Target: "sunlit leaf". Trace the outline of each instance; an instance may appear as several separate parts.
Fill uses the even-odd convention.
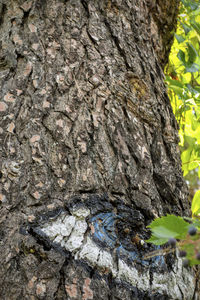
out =
[[[185,52],[184,52],[181,50],[180,49],[177,55],[177,56],[181,62],[185,65],[186,63],[185,56]]]
[[[182,23],[181,23],[183,27],[184,31],[186,35],[192,30],[192,28],[186,24]]]
[[[183,36],[176,34],[175,33],[176,40],[177,38],[178,43],[181,43],[185,41],[185,38]]]
[[[193,64],[187,67],[186,68],[185,72],[189,72],[192,73],[197,72],[200,68],[200,66],[198,64],[194,63]]]
[[[197,51],[196,50],[191,43],[187,43],[188,49],[188,54],[189,58],[188,62],[192,64],[194,63],[198,55]]]
[[[182,152],[181,157],[182,163],[182,167],[184,174],[182,175],[186,176],[188,174],[189,170],[189,166],[191,159],[192,147],[189,147],[189,148]]]
[[[195,161],[191,161],[188,166],[188,170],[190,171],[198,167],[199,166],[199,162],[198,162],[194,160]]]
[[[183,83],[178,80],[174,80],[172,79],[168,76],[165,78],[167,79],[166,82],[170,85],[175,85],[181,88],[185,87],[184,86]]]
[[[191,25],[195,30],[198,34],[199,36],[200,34],[200,26],[194,19],[192,22],[191,20]]]
[[[167,242],[170,238],[183,239],[187,234],[188,229],[190,225],[190,224],[183,220],[183,218],[175,216],[176,215],[167,215],[167,216],[156,219],[147,227],[151,229],[152,235],[151,237],[147,242],[155,243],[153,244],[157,245],[161,245]]]
[[[197,212],[200,208],[200,190],[196,192],[192,202],[192,206],[191,207],[192,213],[193,215],[197,213]]]
[[[183,89],[176,85],[170,85],[169,88],[173,90],[177,95],[181,96],[183,93]]]

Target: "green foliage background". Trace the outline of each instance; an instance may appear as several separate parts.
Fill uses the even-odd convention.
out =
[[[179,125],[179,130],[181,153],[182,165],[183,173],[188,183],[190,191],[192,218],[184,218],[173,215],[164,216],[153,221],[148,227],[151,231],[151,235],[150,239],[146,241],[155,245],[162,245],[168,242],[169,246],[169,250],[172,250],[170,243],[171,238],[175,241],[177,247],[185,253],[185,266],[189,264],[192,265],[200,264],[200,179],[200,2],[193,0],[181,0],[177,29],[168,64],[165,71],[166,77],[166,83],[168,86],[168,92],[175,115]],[[191,234],[191,228],[195,233]]]
[[[191,194],[191,200],[199,186],[200,180],[200,97],[200,2],[192,0],[181,0],[181,4],[180,9],[176,34],[169,59],[169,63],[165,70],[166,76],[166,82],[168,86],[168,93],[172,104],[173,110],[180,128],[179,132],[180,140],[182,167],[185,177],[188,182]]]

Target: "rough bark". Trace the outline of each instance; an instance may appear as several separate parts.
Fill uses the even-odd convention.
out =
[[[158,256],[150,260],[143,260],[144,254],[153,249],[149,246],[136,241],[136,235],[145,240],[149,234],[145,228],[153,218],[169,213],[189,215],[187,188],[182,176],[178,142],[177,126],[166,91],[162,69],[166,64],[175,26],[178,6],[178,1],[116,0],[52,0],[46,1],[0,0],[1,43],[0,64],[1,87],[0,114],[1,188],[0,245],[1,249],[0,292],[2,300],[25,299],[193,299],[195,292],[195,279],[191,270],[182,270],[181,261],[172,256]]]

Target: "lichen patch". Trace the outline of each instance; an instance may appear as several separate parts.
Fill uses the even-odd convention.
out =
[[[78,293],[77,290],[77,278],[75,278],[74,277],[73,282],[72,284],[67,284],[65,285],[65,289],[68,295],[72,298],[76,298]]]
[[[39,141],[40,139],[40,135],[33,135],[30,140],[31,143],[34,143]]]
[[[6,111],[8,107],[6,103],[2,102],[0,102],[0,112],[2,112]]]
[[[9,102],[14,103],[16,99],[15,98],[13,94],[9,93],[8,93],[4,96],[4,100],[7,102]]]
[[[93,292],[90,287],[91,280],[90,278],[86,278],[84,282],[83,289],[84,294],[83,295],[82,299],[84,300],[93,299]]]

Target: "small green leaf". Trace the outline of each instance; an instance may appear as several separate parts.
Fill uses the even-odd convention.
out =
[[[200,34],[200,25],[194,20],[193,20],[190,22],[193,28],[198,34],[199,36]]]
[[[176,85],[169,85],[169,89],[172,89],[177,95],[181,96],[183,94],[184,90]]]
[[[193,161],[189,164],[188,169],[190,171],[197,168],[199,165],[199,163],[195,161]]]
[[[181,23],[183,27],[185,34],[186,36],[192,29],[192,27],[189,27],[187,24]]]
[[[167,216],[156,219],[147,227],[150,228],[152,232],[151,238],[146,242],[150,242],[156,245],[161,245],[165,243],[170,239],[168,238],[184,239],[187,234],[188,229],[190,225],[180,217],[178,217],[174,215],[167,215]]]
[[[198,64],[194,63],[190,64],[191,65],[188,64],[186,68],[185,73],[189,72],[192,73],[197,72],[200,68],[200,66]]]
[[[199,212],[200,206],[200,190],[198,190],[195,194],[193,200],[192,199],[192,204],[191,208],[192,212],[193,215],[197,214],[198,210]]]
[[[186,53],[181,50],[180,49],[177,55],[177,56],[181,62],[183,62],[184,65],[186,65],[185,54]]]
[[[185,41],[185,38],[183,36],[176,34],[175,35],[175,36],[179,44]]]
[[[178,80],[174,80],[172,79],[168,76],[166,76],[166,82],[168,83],[169,87],[170,85],[174,85],[180,87],[180,88],[184,88],[184,84]]]
[[[189,170],[189,166],[191,158],[192,149],[193,149],[192,147],[188,147],[185,151],[183,151],[181,155],[182,165],[182,169],[184,173],[183,175],[186,176],[188,174]]]
[[[198,55],[198,54],[196,50],[191,43],[187,43],[188,50],[188,54],[189,58],[188,62],[192,64],[194,63]]]
[[[193,90],[198,93],[200,93],[200,87],[198,86],[194,86],[194,89]]]

